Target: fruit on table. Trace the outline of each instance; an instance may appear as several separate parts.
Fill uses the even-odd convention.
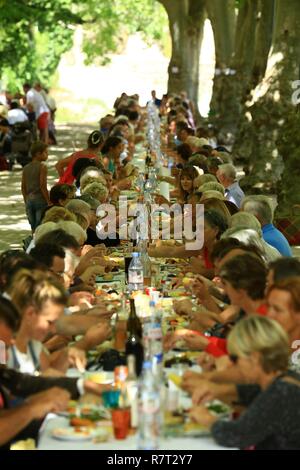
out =
[[[187,286],[191,284],[192,279],[187,277],[184,277],[182,280],[182,284],[185,286]]]

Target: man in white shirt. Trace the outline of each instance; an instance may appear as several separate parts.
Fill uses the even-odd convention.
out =
[[[28,84],[24,84],[23,88],[26,95],[26,106],[29,111],[35,111],[35,117],[37,122],[37,126],[40,132],[40,139],[48,145],[48,129],[49,109],[43,97],[39,91],[37,91],[38,84],[33,87]]]

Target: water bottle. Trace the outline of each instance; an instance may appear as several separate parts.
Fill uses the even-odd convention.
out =
[[[144,363],[142,379],[140,387],[139,402],[139,415],[138,438],[138,450],[157,450],[159,447],[159,440],[161,433],[161,400],[160,385],[153,373],[152,368],[152,363],[148,361]]]
[[[153,372],[157,372],[160,376],[162,372],[163,356],[163,345],[162,340],[163,338],[161,322],[161,312],[157,308],[155,302],[151,299],[150,304],[150,315],[144,323],[143,334],[143,339],[145,356],[146,360],[151,360],[154,367]]]
[[[140,258],[140,254],[135,252],[132,255],[132,260],[129,266],[128,273],[128,287],[129,291],[132,291],[143,290],[144,286],[143,270],[143,266]]]
[[[140,254],[141,260],[143,266],[143,270],[144,286],[150,286],[151,284],[151,261],[147,251],[147,245],[148,241],[147,240],[143,240],[141,239],[138,244],[137,248]]]
[[[144,177],[143,173],[139,172],[138,179],[137,177],[136,183],[136,187],[138,191],[142,194],[143,194],[144,190]]]
[[[152,299],[150,302],[150,310],[151,314],[150,321],[150,329],[149,333],[151,349],[151,354],[152,358],[158,366],[162,365],[163,351],[163,346],[162,339],[163,341],[162,326],[162,316],[161,312],[157,307],[156,303]]]

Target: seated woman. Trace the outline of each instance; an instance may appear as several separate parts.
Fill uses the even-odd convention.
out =
[[[119,173],[121,168],[120,156],[125,149],[124,139],[116,136],[108,137],[103,146],[102,151],[102,157],[105,169],[111,172],[113,176],[113,184],[117,186],[119,190],[120,189],[128,189],[131,187],[131,183],[130,179],[121,177]]]
[[[220,445],[245,449],[253,446],[258,450],[295,450],[300,448],[300,431],[299,427],[300,413],[300,376],[296,373],[288,370],[290,349],[287,335],[278,323],[268,318],[253,316],[239,322],[230,334],[228,341],[228,349],[232,359],[239,364],[250,383],[258,384],[262,390],[257,389],[257,393],[253,394],[253,386],[250,394],[245,393],[245,385],[243,389],[243,394],[239,396],[239,403],[248,406],[247,410],[237,419],[233,421],[223,421],[214,416],[203,406],[197,406],[191,409],[190,415],[192,419],[210,429],[213,437]]]
[[[198,172],[192,167],[188,167],[190,168],[185,168],[181,170],[179,175],[178,182],[176,180],[177,187],[173,194],[174,197],[176,197],[176,203],[181,204],[187,204],[192,202],[192,198],[194,193],[194,183],[198,176]],[[156,195],[155,200],[157,204],[171,204],[164,196],[160,195]]]
[[[20,328],[16,337],[15,345],[11,346],[9,351],[8,366],[21,372],[25,372],[32,375],[38,371],[45,371],[51,367],[55,368],[55,364],[52,363],[51,358],[44,349],[42,343],[50,332],[55,330],[55,323],[63,313],[67,300],[65,290],[61,283],[48,275],[39,271],[33,271],[21,270],[16,274],[15,278],[8,291],[13,303],[18,310],[22,318]]]
[[[192,250],[186,249],[186,244],[184,243],[179,246],[164,246],[162,242],[161,246],[149,248],[149,255],[155,257],[191,258],[190,264],[187,268],[189,272],[193,271],[199,274],[201,274],[209,278],[212,278],[214,274],[213,267],[210,257],[212,251],[215,244],[227,227],[226,222],[220,214],[214,211],[204,211],[204,229],[203,233],[204,237],[202,249]]]
[[[237,307],[226,326],[226,321],[222,325],[225,334],[220,335],[213,329],[205,336],[200,332],[189,329],[178,330],[167,338],[166,343],[166,348],[172,347],[178,339],[182,339],[191,349],[206,351],[216,357],[219,357],[227,354],[227,343],[226,336],[234,324],[240,321],[245,315],[249,316],[255,314],[266,315],[267,311],[266,303],[264,297],[267,270],[262,260],[255,255],[247,253],[239,254],[234,254],[240,249],[237,249],[228,254],[232,255],[229,260],[224,257],[224,264],[220,269],[219,273],[225,292],[229,298],[231,306]]]
[[[21,325],[16,337],[15,344],[9,349],[8,366],[18,371],[28,373],[32,375],[38,372],[54,375],[58,372],[65,372],[69,365],[85,365],[85,350],[93,346],[93,341],[97,335],[97,344],[101,343],[110,333],[104,321],[100,330],[99,325],[94,325],[74,347],[61,350],[56,353],[50,354],[43,344],[47,337],[56,333],[56,323],[63,314],[67,299],[62,283],[46,273],[35,270],[31,272],[21,269],[16,275],[8,290],[11,299],[21,316]]]

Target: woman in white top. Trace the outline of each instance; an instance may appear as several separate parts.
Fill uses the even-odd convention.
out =
[[[51,334],[55,333],[55,323],[63,313],[66,302],[66,296],[64,288],[58,281],[45,272],[35,271],[21,270],[16,275],[8,291],[12,301],[19,311],[22,317],[21,325],[16,337],[15,345],[10,348],[8,365],[13,368],[21,372],[33,374],[39,372],[43,373],[51,368],[57,371],[65,372],[68,366],[68,350],[63,350],[50,354],[43,345],[43,341]],[[53,375],[52,369],[50,374]]]

